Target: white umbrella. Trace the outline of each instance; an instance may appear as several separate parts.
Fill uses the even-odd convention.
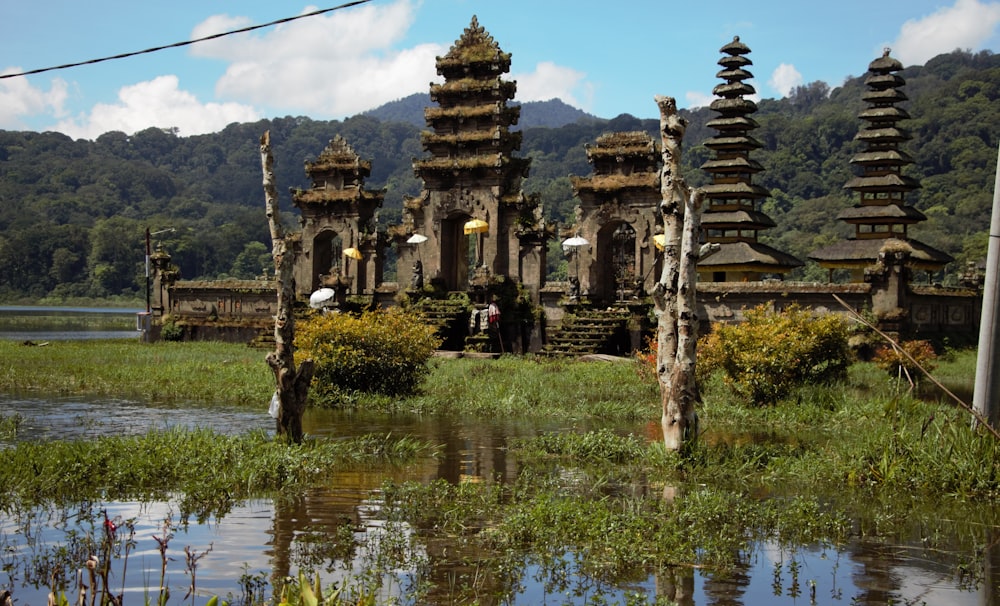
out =
[[[325,306],[325,304],[335,299],[336,291],[331,288],[321,288],[310,295],[309,306],[314,309],[319,309]]]
[[[574,236],[563,241],[561,245],[565,248],[569,247],[578,248],[589,244],[589,241],[580,236]],[[579,250],[575,251],[576,261],[576,273],[578,280],[580,275],[579,268]]]
[[[415,233],[409,237],[406,242],[410,244],[420,244],[427,241],[428,237],[421,234]]]

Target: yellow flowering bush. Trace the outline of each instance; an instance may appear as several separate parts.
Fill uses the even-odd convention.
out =
[[[384,310],[367,311],[359,315],[344,313],[317,315],[297,325],[295,341],[298,359],[311,358],[315,361],[315,371],[312,386],[313,394],[320,400],[335,398],[340,394],[358,392],[398,395],[412,393],[428,372],[427,362],[440,343],[433,328],[422,321],[421,317],[410,310],[395,307]]]
[[[841,316],[834,314],[816,315],[798,305],[792,305],[781,311],[775,311],[769,306],[760,306],[745,312],[745,319],[742,323],[714,325],[712,332],[701,340],[698,346],[697,371],[703,379],[712,372],[721,371],[726,385],[737,395],[753,405],[767,405],[779,400],[800,385],[842,378],[853,359],[848,343],[848,324]]]

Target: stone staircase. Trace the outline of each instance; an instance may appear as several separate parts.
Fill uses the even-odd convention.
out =
[[[461,299],[438,299],[424,298],[413,305],[422,315],[425,323],[435,328],[438,337],[442,339],[441,349],[448,350],[461,351],[464,347],[465,337],[468,331],[468,323],[471,310],[467,302]]]
[[[596,310],[578,309],[572,314],[565,315],[560,327],[554,331],[542,351],[542,355],[555,356],[576,356],[591,354],[628,355],[629,344],[628,325],[630,314],[627,310]]]

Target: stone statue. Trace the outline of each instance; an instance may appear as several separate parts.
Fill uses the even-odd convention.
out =
[[[424,279],[422,263],[419,259],[413,263],[412,271],[411,286],[414,290],[422,290],[424,286]]]

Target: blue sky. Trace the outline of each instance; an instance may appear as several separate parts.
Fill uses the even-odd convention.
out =
[[[720,48],[737,35],[751,48],[753,83],[762,98],[784,97],[793,86],[821,80],[836,88],[847,77],[861,75],[886,46],[905,65],[917,65],[938,54],[960,48],[974,51],[1000,48],[1000,0],[845,0],[826,2],[777,0],[694,2],[654,0],[371,0],[365,4],[217,40],[129,58],[17,78],[0,79],[0,130],[61,131],[75,138],[94,138],[112,129],[130,133],[149,127],[177,128],[183,136],[218,131],[230,123],[285,116],[307,116],[314,119],[341,119],[416,92],[427,92],[430,82],[439,80],[433,63],[462,33],[474,15],[512,59],[510,78],[518,82],[517,101],[559,99],[607,119],[625,113],[645,118],[657,117],[654,94],[674,96],[682,108],[706,105],[711,99]],[[285,18],[340,4],[305,4],[289,0],[87,0],[51,0],[44,4],[11,0],[0,3],[0,73],[7,74],[137,51]]]

